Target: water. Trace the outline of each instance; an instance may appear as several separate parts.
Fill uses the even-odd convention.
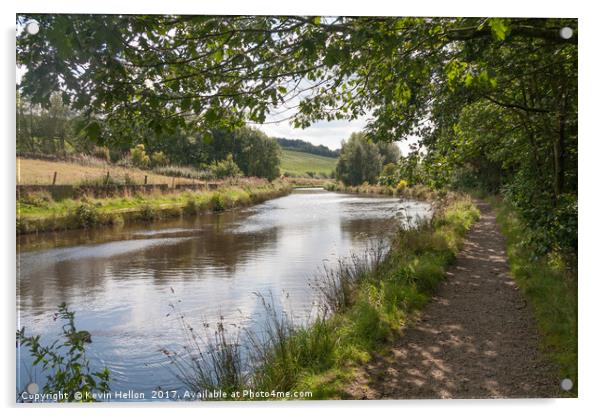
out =
[[[193,327],[202,329],[204,322],[213,325],[218,321],[245,327],[260,321],[264,311],[256,292],[272,299],[277,307],[292,311],[298,316],[309,316],[316,294],[308,285],[323,266],[366,248],[371,242],[393,231],[399,221],[411,222],[428,215],[429,205],[418,202],[402,202],[395,198],[333,193],[316,189],[304,189],[248,209],[124,228],[66,232],[19,238],[18,279],[18,328],[25,326],[28,334],[41,334],[43,344],[55,340],[61,331],[60,322],[52,319],[58,305],[64,301],[76,314],[76,326],[91,332],[92,340],[87,349],[93,370],[106,366],[110,369],[112,390],[144,392],[147,398],[153,389],[181,387],[159,349],[181,350],[185,335],[170,305],[176,305]],[[30,357],[24,352],[18,363],[18,388],[32,381],[43,384],[45,376],[32,369]]]

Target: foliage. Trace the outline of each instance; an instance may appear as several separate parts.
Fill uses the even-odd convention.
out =
[[[396,188],[397,192],[400,193],[401,193],[407,188],[408,182],[403,179],[402,179],[397,183]]]
[[[396,164],[399,160],[401,156],[401,153],[397,144],[380,141],[375,141],[378,148],[379,153],[381,157],[381,163],[383,167],[390,164]]]
[[[378,183],[381,185],[392,186],[397,183],[399,179],[398,166],[394,163],[387,163],[383,168],[378,179]]]
[[[41,208],[47,208],[53,201],[51,194],[47,191],[38,191],[34,192],[28,192],[22,195],[19,195],[19,200],[22,205],[26,205]]]
[[[146,153],[144,144],[137,144],[134,148],[130,149],[130,153],[133,165],[139,168],[144,169],[150,167],[150,157]]]
[[[225,210],[226,208],[225,198],[224,195],[218,192],[218,193],[213,194],[210,201],[211,201],[211,207],[214,212],[220,212]]]
[[[213,165],[212,164],[210,168],[213,175],[218,178],[224,178],[242,176],[242,172],[234,160],[230,153],[224,160],[217,162]]]
[[[89,228],[95,226],[99,221],[99,214],[96,206],[90,203],[86,202],[82,202],[79,206],[77,206],[72,214],[75,222],[79,227],[84,228]]]
[[[358,185],[364,182],[375,183],[382,166],[379,152],[379,148],[362,133],[353,133],[348,140],[343,142],[339,159],[337,163],[336,170],[337,179],[342,181],[345,185]]]
[[[236,153],[236,162],[245,176],[254,176],[273,180],[279,176],[279,170],[281,150],[277,143],[274,139],[269,138],[263,133],[257,129],[245,128],[241,128],[234,132],[234,141],[238,145],[240,150]]]
[[[40,364],[42,371],[50,372],[43,387],[43,392],[49,394],[60,392],[65,393],[65,401],[88,402],[96,401],[92,395],[94,393],[109,393],[109,370],[105,367],[102,371],[92,372],[89,366],[89,362],[85,355],[86,343],[91,341],[90,334],[86,331],[77,330],[75,324],[75,313],[69,310],[63,302],[59,307],[54,319],[60,319],[66,322],[62,327],[63,342],[56,340],[48,346],[40,345],[40,336],[26,336],[24,327],[16,332],[17,344],[22,347],[27,347],[34,360],[34,366]],[[75,397],[76,392],[82,393],[80,398]]]
[[[151,161],[153,167],[163,167],[169,164],[169,160],[168,158],[163,151],[156,151],[158,152],[153,152],[150,157],[150,161]]]
[[[80,200],[68,198],[57,201],[48,200],[34,205],[30,202],[44,196],[30,198],[25,195],[17,200],[18,224],[18,233],[24,233],[46,231],[53,231],[104,225],[121,225],[126,215],[128,219],[149,221],[165,217],[179,217],[185,209],[187,213],[195,213],[213,210],[216,206],[211,200],[215,194],[220,194],[219,200],[223,209],[249,205],[287,194],[291,191],[291,186],[288,182],[278,181],[269,182],[256,178],[237,178],[238,186],[226,184],[213,191],[208,190],[173,192],[162,193],[158,190],[147,194],[128,194],[124,196],[113,195],[102,198],[85,197]],[[194,200],[194,209],[186,208]]]
[[[494,192],[504,191],[546,252],[559,246],[564,251],[575,250],[574,228],[561,230],[554,224],[562,218],[576,224],[574,203],[577,199],[577,59],[578,27],[576,19],[401,17],[211,16],[57,15],[18,15],[18,22],[36,19],[42,30],[34,37],[21,32],[17,41],[17,62],[28,68],[18,90],[19,148],[34,149],[38,145],[33,125],[44,120],[33,108],[53,109],[53,116],[45,119],[62,138],[66,110],[81,112],[79,133],[91,140],[125,146],[143,139],[160,150],[164,141],[177,154],[207,163],[224,159],[229,152],[247,173],[233,148],[220,149],[223,133],[243,126],[245,121],[263,123],[270,108],[301,96],[291,121],[295,127],[306,127],[318,120],[354,119],[369,112],[372,116],[365,131],[373,140],[388,142],[415,135],[422,138],[416,157],[402,161],[401,176],[411,184],[421,183],[431,186],[478,186]],[[377,175],[367,171],[351,174],[349,158],[342,160],[338,178],[351,185],[374,181]],[[560,37],[560,28],[571,27],[574,35],[568,39]],[[36,122],[27,124],[28,111]],[[207,153],[206,142],[215,148]]]

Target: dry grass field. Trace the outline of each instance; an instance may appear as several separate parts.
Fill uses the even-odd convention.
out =
[[[17,158],[17,184],[26,185],[45,185],[52,184],[54,172],[57,172],[56,185],[76,184],[87,181],[101,180],[106,177],[108,171],[113,179],[121,181],[127,176],[136,184],[143,184],[145,175],[147,176],[148,184],[172,184],[173,178],[168,176],[160,175],[152,172],[134,168],[127,168],[108,164],[104,165],[86,165],[68,162],[31,159]],[[175,183],[194,183],[196,180],[185,178],[175,178]]]

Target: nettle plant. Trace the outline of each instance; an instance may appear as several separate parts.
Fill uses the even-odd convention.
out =
[[[16,332],[17,346],[28,348],[33,360],[33,366],[40,366],[42,371],[48,373],[45,385],[43,387],[43,393],[50,394],[61,392],[64,396],[58,401],[79,402],[95,402],[94,394],[103,394],[109,392],[109,371],[106,367],[95,373],[90,368],[89,362],[85,354],[86,344],[91,342],[90,332],[83,330],[77,330],[75,323],[75,313],[69,310],[64,302],[59,307],[54,319],[60,319],[66,323],[62,326],[62,337],[47,346],[40,345],[40,335],[26,336],[24,327]]]

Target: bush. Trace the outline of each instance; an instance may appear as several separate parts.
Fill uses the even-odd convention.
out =
[[[151,161],[153,166],[164,166],[168,165],[169,161],[168,157],[161,151],[156,152],[152,153],[151,157]]]
[[[390,186],[394,186],[398,179],[398,166],[394,163],[387,163],[384,167],[377,182],[381,185]]]
[[[89,228],[95,226],[99,221],[99,216],[97,208],[92,204],[85,202],[78,206],[75,210],[74,215],[74,219],[77,226],[84,228]]]
[[[211,171],[216,178],[220,178],[237,177],[242,176],[242,172],[234,161],[232,156],[230,153],[225,160],[220,161],[215,164],[211,166]]]
[[[40,336],[25,336],[25,327],[16,332],[17,345],[28,347],[30,353],[34,359],[34,365],[41,363],[41,371],[49,371],[42,393],[53,394],[59,392],[66,393],[61,401],[96,402],[93,393],[106,393],[110,392],[109,383],[109,371],[106,367],[98,372],[92,372],[89,366],[89,362],[85,355],[85,345],[92,341],[89,331],[78,331],[75,326],[75,316],[74,312],[69,311],[65,303],[59,305],[57,317],[67,322],[62,327],[64,342],[55,341],[50,346],[41,346],[40,341]],[[76,391],[82,395],[75,395]]]
[[[220,193],[216,193],[211,197],[210,204],[213,211],[218,212],[224,211],[226,207],[225,200],[224,196]]]
[[[398,193],[401,193],[406,189],[407,185],[407,181],[406,181],[402,179],[397,184],[396,189]]]
[[[140,210],[138,214],[138,218],[141,220],[150,222],[153,221],[159,217],[157,210],[149,204],[145,204],[140,207]]]
[[[132,162],[136,167],[144,169],[149,167],[150,163],[150,159],[145,150],[145,146],[143,144],[139,144],[130,150],[130,154],[132,159]]]

